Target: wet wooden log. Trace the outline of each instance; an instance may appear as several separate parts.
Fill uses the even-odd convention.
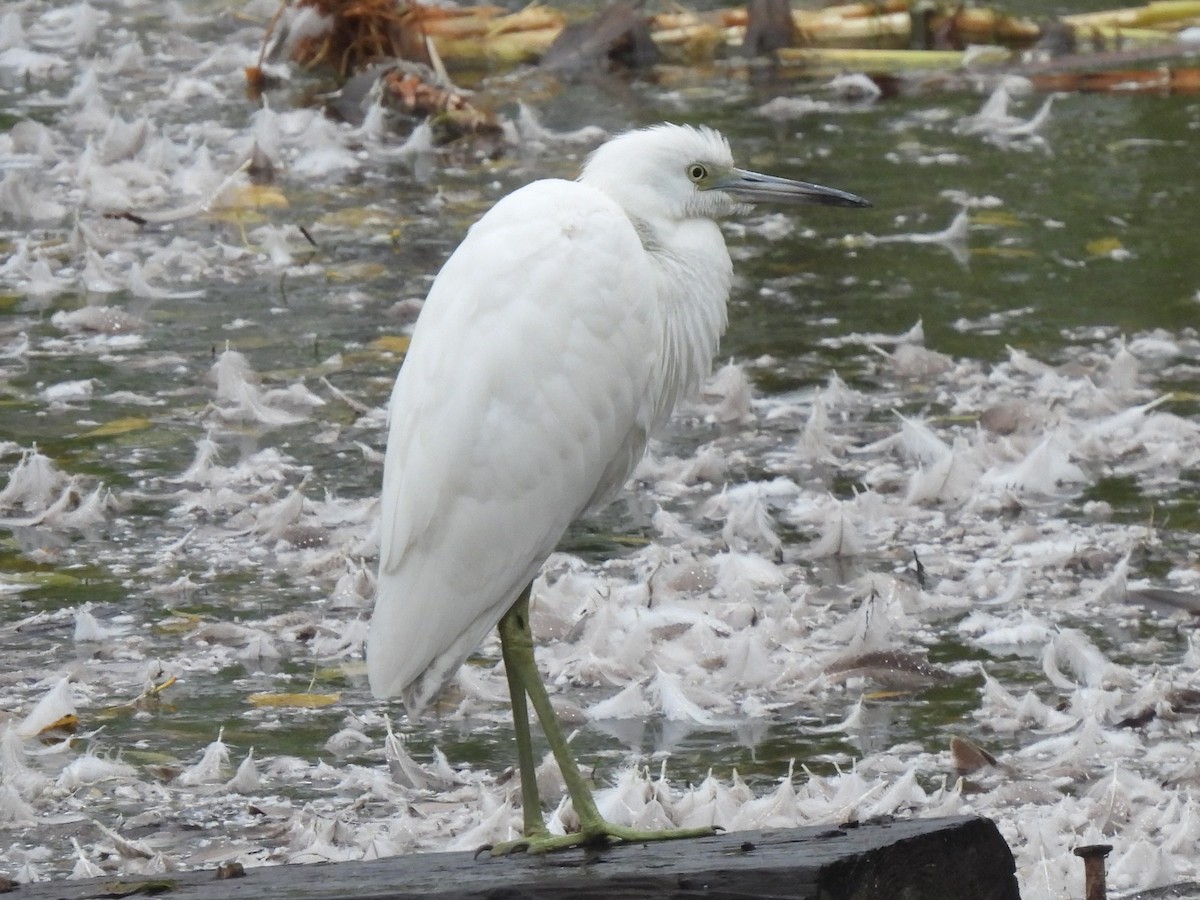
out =
[[[651,35],[647,19],[639,4],[617,0],[586,21],[566,25],[546,51],[539,63],[543,69],[564,74],[577,74],[597,69],[607,63],[623,68],[636,69],[647,68],[659,61],[659,53]]]
[[[760,56],[769,55],[779,49],[792,46],[796,41],[797,30],[790,6],[790,0],[748,0],[748,18],[741,50],[745,56]]]
[[[575,900],[634,900],[640,898],[792,898],[796,900],[863,900],[867,898],[904,897],[908,900],[1019,900],[1012,853],[991,820],[975,817],[901,820],[884,824],[729,833],[706,838],[497,859],[465,853],[420,854],[370,861],[249,868],[244,877],[219,879],[213,871],[174,873],[157,877],[45,882],[22,886],[6,896],[20,900],[76,900],[155,893],[173,900],[404,900],[408,898],[571,898]]]

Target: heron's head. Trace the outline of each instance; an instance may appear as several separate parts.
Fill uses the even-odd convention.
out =
[[[750,204],[762,202],[799,203],[867,207],[869,202],[855,195],[831,188],[736,168],[727,140],[714,129],[664,124],[619,135],[592,152],[579,180],[608,193],[632,216],[650,221],[696,218],[717,218],[744,210]]]

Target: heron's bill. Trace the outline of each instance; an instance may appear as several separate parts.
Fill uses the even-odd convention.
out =
[[[857,195],[834,188],[741,169],[732,169],[729,174],[713,184],[714,188],[726,193],[739,201],[750,203],[766,202],[799,203],[854,207],[868,207],[872,205],[869,201]]]

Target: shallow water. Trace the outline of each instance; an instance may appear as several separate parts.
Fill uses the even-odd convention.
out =
[[[760,211],[727,229],[738,277],[720,361],[738,363],[674,422],[622,500],[569,533],[534,606],[543,667],[572,726],[578,756],[632,816],[651,815],[631,764],[648,765],[726,826],[965,811],[995,816],[1016,851],[1025,897],[1056,897],[1080,885],[1070,847],[1098,836],[1115,845],[1111,884],[1142,889],[1197,874],[1187,836],[1196,830],[1194,712],[1177,692],[1194,686],[1196,654],[1186,613],[1152,614],[1124,602],[1126,586],[1170,589],[1195,606],[1200,450],[1196,414],[1200,264],[1195,241],[1197,99],[1116,94],[1059,96],[1036,134],[1007,141],[963,132],[994,80],[864,104],[841,101],[821,85],[716,77],[660,85],[614,80],[538,92],[537,113],[552,130],[597,124],[611,131],[668,118],[715,125],[729,134],[741,164],[839,186],[872,198],[873,210]],[[0,332],[0,517],[0,720],[19,725],[64,676],[80,732],[71,745],[5,735],[1,866],[21,878],[204,865],[235,856],[249,862],[349,858],[501,840],[512,826],[512,738],[493,638],[431,719],[410,724],[399,706],[387,709],[428,783],[400,778],[380,705],[369,697],[360,660],[374,567],[373,518],[385,404],[416,300],[470,223],[497,198],[535,177],[574,175],[587,146],[527,140],[495,160],[464,149],[416,159],[393,152],[410,125],[382,134],[329,124],[303,104],[319,83],[294,71],[263,111],[242,97],[242,68],[253,63],[267,8],[37,3],[13,11],[38,58],[2,56]],[[882,646],[925,655],[950,677],[917,691],[825,671],[836,659]],[[1007,767],[957,787],[947,748],[953,735],[981,743]],[[268,194],[219,190],[257,141],[279,167]],[[974,476],[941,492],[920,481],[951,449]],[[649,713],[610,719],[589,712],[632,684]],[[210,209],[142,227],[104,213],[175,210],[208,198]],[[313,692],[330,703],[314,710],[252,703],[253,694]],[[950,244],[885,241],[945,230],[965,207],[970,230]],[[1009,434],[980,426],[982,412],[1008,403],[1015,423]],[[810,96],[826,105],[793,118],[768,102]],[[692,707],[670,707],[666,678],[678,678]],[[125,851],[99,824],[144,843],[145,854]],[[56,473],[40,481],[18,471],[43,457]],[[1012,113],[1028,120],[1044,98],[1016,97]],[[1009,711],[994,686],[1038,701]],[[1145,707],[1160,714],[1137,729],[1119,723]],[[512,117],[512,81],[489,90]],[[798,806],[781,796],[794,760]],[[113,127],[114,119],[147,125],[140,139]],[[829,549],[839,520],[855,539]],[[229,782],[253,747],[254,771]]]

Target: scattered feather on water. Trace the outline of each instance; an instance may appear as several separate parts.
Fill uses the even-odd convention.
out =
[[[865,246],[872,246],[893,243],[928,244],[940,246],[948,250],[959,265],[966,265],[969,259],[968,240],[970,228],[970,219],[968,210],[964,208],[957,213],[949,225],[944,230],[928,233],[900,233],[878,236],[870,234],[860,235],[853,240]]]
[[[825,666],[825,672],[835,681],[844,681],[854,678],[869,679],[884,688],[907,691],[920,690],[939,682],[948,681],[952,676],[947,670],[916,655],[901,650],[879,650],[841,658]]]
[[[950,743],[951,763],[957,775],[962,776],[969,775],[985,770],[997,768],[999,764],[996,758],[986,750],[978,745],[957,736],[953,736]]]
[[[52,688],[42,696],[37,703],[24,717],[17,726],[16,734],[24,738],[34,737],[48,730],[61,721],[76,716],[75,702],[69,679],[63,678],[56,682]]]

